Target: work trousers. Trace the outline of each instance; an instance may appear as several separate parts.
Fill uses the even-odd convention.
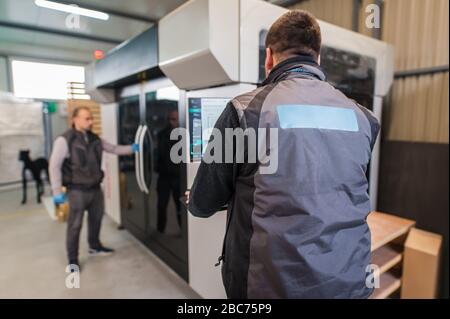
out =
[[[101,248],[101,244],[99,238],[102,219],[104,212],[104,199],[100,187],[90,190],[83,190],[73,189],[69,190],[68,195],[69,205],[70,209],[67,224],[66,244],[69,261],[73,261],[78,259],[79,241],[83,220],[84,211],[88,211],[88,243],[91,249]]]

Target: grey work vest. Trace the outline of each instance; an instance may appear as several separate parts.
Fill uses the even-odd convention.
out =
[[[101,169],[101,165],[103,149],[101,139],[95,134],[91,132],[87,132],[87,142],[83,133],[79,132],[74,129],[70,129],[62,135],[66,140],[68,147],[69,157],[64,160],[62,169],[63,181],[63,185],[70,189],[78,189],[87,190],[99,187],[104,175]]]
[[[366,173],[371,156],[371,151],[379,130],[379,125],[372,113],[348,98],[325,81],[325,77],[318,66],[293,59],[285,62],[276,67],[262,87],[232,100],[242,128],[278,128],[278,168],[274,174],[261,174],[260,164],[243,164],[237,174],[234,193],[229,209],[230,216],[225,240],[223,274],[224,284],[230,298],[367,298],[373,290],[366,285],[367,270],[371,260],[371,238],[366,219],[370,211],[370,206]]]

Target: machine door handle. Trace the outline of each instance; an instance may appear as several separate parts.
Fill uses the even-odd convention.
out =
[[[135,174],[139,189],[142,193],[144,191],[142,185],[140,172],[142,170],[140,169],[141,165],[140,152],[137,154],[135,154]],[[143,127],[142,125],[139,125],[135,137],[135,143],[139,145],[140,139],[141,134]]]
[[[144,172],[144,141],[145,137],[148,132],[148,128],[145,124],[142,128],[139,143],[139,154],[138,152],[140,159],[140,174],[142,191],[146,193],[147,194],[149,194],[149,191],[145,181]]]

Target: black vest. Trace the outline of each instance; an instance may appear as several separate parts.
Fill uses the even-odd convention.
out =
[[[104,175],[101,169],[101,165],[103,149],[101,139],[95,134],[91,132],[87,132],[86,136],[82,133],[73,129],[69,129],[62,136],[66,139],[69,153],[69,157],[64,160],[62,169],[63,181],[63,185],[70,189],[80,189],[85,190],[94,189],[99,187]]]

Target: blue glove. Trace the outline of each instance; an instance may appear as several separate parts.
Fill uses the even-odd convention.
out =
[[[139,151],[139,144],[134,143],[134,144],[131,145],[133,153],[138,153]]]
[[[64,193],[61,193],[55,196],[53,196],[53,200],[55,205],[59,205],[65,203],[66,201],[66,197]]]

